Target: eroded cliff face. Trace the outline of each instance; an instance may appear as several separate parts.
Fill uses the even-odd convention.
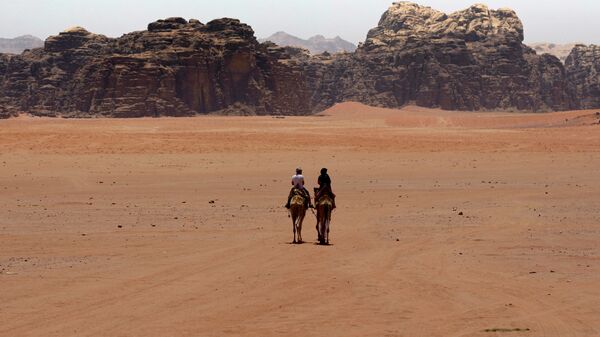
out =
[[[258,43],[251,28],[235,19],[218,19],[203,25],[200,21],[171,18],[151,23],[145,31],[134,32],[115,39],[91,33],[80,27],[75,27],[46,40],[44,48],[27,51],[21,55],[0,55],[0,118],[24,112],[39,115],[75,117],[95,117],[186,116],[211,113],[232,114],[271,114],[304,115],[321,111],[341,101],[358,101],[369,105],[395,108],[409,104],[453,110],[545,111],[600,107],[597,48],[575,50],[567,62],[567,68],[554,56],[537,54],[523,43],[523,25],[513,10],[506,9],[492,10],[483,5],[475,5],[465,10],[447,14],[408,2],[399,2],[392,5],[354,53],[311,55],[303,49]]]
[[[12,114],[23,111],[38,115],[82,117],[93,116],[128,117],[153,116],[186,116],[218,111],[235,107],[251,114],[307,114],[311,112],[309,95],[295,88],[304,81],[294,77],[303,75],[298,71],[257,42],[250,27],[232,19],[215,20],[205,25],[195,20],[187,21],[179,17],[150,23],[147,31],[135,32],[113,39],[91,33],[78,26],[47,39],[44,48],[31,51],[19,56],[3,56],[0,60],[0,74],[3,78],[0,93],[5,113]],[[283,49],[278,56],[282,59],[289,58]]]
[[[540,111],[573,109],[578,106],[572,91],[565,78],[564,68],[558,59],[549,55],[539,56],[523,43],[523,26],[516,14],[510,9],[491,10],[483,5],[477,5],[450,15],[405,1],[394,4],[382,17],[378,26],[370,31],[365,42],[359,47],[356,53],[341,56],[334,60],[329,70],[331,81],[338,88],[332,88],[328,82],[323,85],[322,90],[335,92],[335,101],[356,100],[370,105],[396,107],[413,102],[420,106],[435,107],[452,110],[517,110]]]
[[[600,46],[594,45],[587,46],[583,45],[576,45],[566,60],[565,65],[568,79],[573,85],[576,91],[576,95],[581,103],[581,107],[585,109],[600,108]]]

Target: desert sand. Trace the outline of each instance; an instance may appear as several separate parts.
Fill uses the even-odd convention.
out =
[[[313,117],[218,117],[72,120],[23,117],[0,121],[0,336],[525,336],[599,336],[600,330],[600,126],[596,111],[536,114],[446,112],[413,107],[390,110],[345,103]],[[310,190],[315,185],[319,169],[328,166],[338,198],[332,222],[331,246],[316,246],[315,218],[309,213],[302,232],[308,243],[293,246],[291,221],[283,207],[295,167],[303,166]]]

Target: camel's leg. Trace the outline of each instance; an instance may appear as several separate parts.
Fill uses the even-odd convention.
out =
[[[330,221],[328,220],[326,220],[326,243],[328,246],[329,242],[329,227]]]
[[[317,219],[317,223],[316,227],[318,236],[318,242],[321,243],[322,241],[322,232],[321,228],[322,220],[320,215],[318,215]]]
[[[316,232],[317,230],[318,241],[320,241],[320,235],[319,224],[319,220],[317,217]]]
[[[325,239],[323,229],[324,224],[323,219],[324,218],[320,217],[319,222],[319,244],[323,244]]]
[[[329,240],[329,232],[327,214],[325,214],[324,217],[324,223],[323,230],[324,240],[325,244],[328,244]]]
[[[327,225],[326,226],[327,236],[326,243],[329,244],[329,235],[330,231],[331,215],[331,210],[332,212],[331,208],[330,210],[327,217],[326,221]]]
[[[320,241],[320,237],[319,224],[319,211],[317,210],[316,222],[316,226],[315,228],[317,232],[318,239],[316,240]]]
[[[321,219],[320,218],[320,223],[321,241],[322,239],[321,243],[325,243],[326,241],[326,228],[327,222],[326,224],[327,218],[327,210],[326,206],[325,206],[322,212]]]
[[[302,229],[303,215],[300,215],[297,222],[298,241],[298,243],[303,243],[302,236],[301,231],[302,233]]]
[[[306,219],[306,215],[304,215],[301,220],[300,225],[300,231],[302,231],[303,225],[304,220]],[[303,241],[302,237],[301,240]]]
[[[293,234],[293,242],[294,244],[297,243],[296,238],[296,219],[295,215],[292,215]]]

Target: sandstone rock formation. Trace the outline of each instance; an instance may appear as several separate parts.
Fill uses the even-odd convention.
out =
[[[357,49],[355,45],[345,40],[338,36],[334,38],[326,38],[320,34],[312,37],[307,40],[302,39],[284,32],[278,32],[265,39],[259,39],[260,42],[265,42],[269,41],[281,46],[303,48],[308,50],[312,55],[320,54],[326,52],[330,53],[353,52]]]
[[[258,43],[250,27],[233,19],[218,19],[205,25],[196,20],[187,21],[180,18],[170,18],[149,24],[147,31],[135,32],[113,39],[91,33],[80,27],[75,27],[47,39],[44,48],[30,51],[18,56],[3,56],[0,60],[0,102],[5,114],[23,111],[37,115],[135,117],[142,116],[185,116],[227,109],[233,105],[244,106],[248,113],[307,114],[312,111],[309,106],[310,97],[303,88],[302,71],[294,67],[284,49],[273,52]]]
[[[557,58],[549,55],[537,56],[533,50],[523,44],[523,26],[514,11],[506,9],[492,10],[483,5],[476,5],[464,10],[448,15],[430,8],[406,2],[397,2],[382,17],[378,26],[370,31],[365,42],[358,47],[356,53],[339,57],[327,68],[324,83],[318,88],[334,101],[353,100],[375,106],[396,107],[412,102],[422,106],[456,110],[526,110],[533,111],[564,110],[578,107],[565,77],[563,66]]]
[[[4,38],[0,38],[0,53],[19,54],[25,50],[43,47],[44,43],[42,39],[29,35],[22,36],[11,39]]]
[[[567,73],[567,77],[574,87],[578,99],[582,108],[587,109],[600,108],[600,46],[594,45],[584,46],[586,45],[576,45],[566,60],[565,66]]]
[[[233,114],[310,114],[344,101],[356,101],[375,106],[400,107],[409,103],[452,110],[504,110],[545,111],[600,107],[598,84],[598,47],[577,47],[567,60],[566,69],[558,58],[548,54],[538,55],[523,43],[523,26],[514,12],[508,9],[492,10],[483,5],[475,5],[465,10],[449,14],[407,2],[397,2],[385,12],[380,21],[354,53],[331,54],[326,52],[312,57],[305,49],[279,46],[271,42],[259,43],[250,27],[233,19],[219,19],[203,24],[196,20],[171,18],[150,23],[145,31],[134,32],[115,39],[91,33],[78,26],[47,39],[43,49],[34,49],[19,55],[0,54],[0,118],[24,112],[43,116],[94,117],[185,116],[210,113]]]

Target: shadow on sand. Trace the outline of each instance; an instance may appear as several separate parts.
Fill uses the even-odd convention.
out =
[[[305,241],[298,243],[291,242],[287,241],[288,242],[284,242],[284,244],[289,245],[298,245],[311,244],[311,242],[307,242]],[[335,245],[330,243],[328,244],[322,244],[317,241],[313,242],[312,241],[312,245],[319,246],[333,246]]]

